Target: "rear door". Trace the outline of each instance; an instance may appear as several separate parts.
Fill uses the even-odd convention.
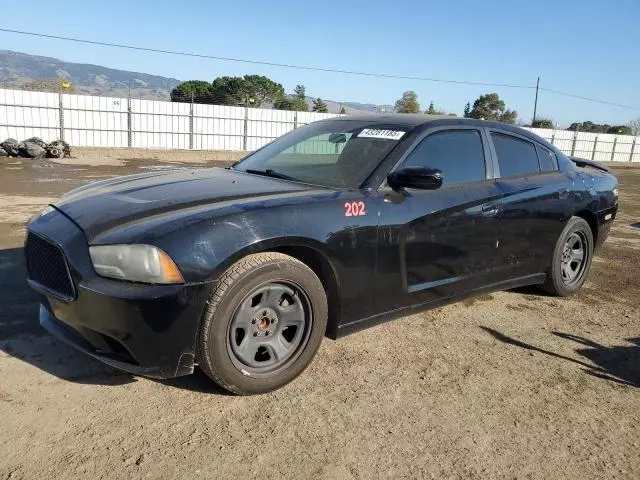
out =
[[[554,153],[546,147],[523,136],[497,129],[489,129],[489,135],[496,162],[494,166],[497,178],[497,183],[503,195],[500,247],[501,260],[506,267],[508,276],[520,276],[544,272],[549,264],[557,239],[571,213],[571,202],[569,196],[571,181],[558,168],[558,163]]]
[[[482,128],[453,126],[429,130],[396,168],[419,166],[440,169],[444,175],[444,185],[436,190],[408,189],[404,192],[382,191],[381,216],[379,235],[377,310],[384,311],[444,299],[489,283],[498,259],[497,250],[500,215],[500,192],[494,181],[486,135]]]

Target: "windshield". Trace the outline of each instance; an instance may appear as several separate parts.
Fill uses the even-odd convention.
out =
[[[375,125],[370,121],[348,120],[331,121],[314,123],[291,132],[278,139],[234,165],[235,170],[264,175],[334,188],[358,188],[393,148],[410,128],[400,125]]]

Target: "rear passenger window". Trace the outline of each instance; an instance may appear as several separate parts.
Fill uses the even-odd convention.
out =
[[[450,184],[482,180],[486,179],[484,151],[480,131],[471,129],[449,130],[435,132],[427,137],[412,151],[404,162],[403,167],[418,166],[438,169],[443,172],[444,184]]]
[[[491,135],[498,159],[500,172],[500,176],[504,177],[513,176],[521,176],[531,174],[540,173],[540,167],[534,144],[530,142],[508,135],[492,132]]]
[[[558,170],[558,165],[556,155],[551,151],[546,148],[536,144],[540,167],[543,172],[548,172]]]

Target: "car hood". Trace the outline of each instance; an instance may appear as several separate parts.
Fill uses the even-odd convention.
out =
[[[64,213],[83,229],[89,242],[97,236],[115,227],[151,216],[197,206],[214,205],[221,202],[249,199],[277,195],[285,195],[315,188],[306,185],[218,168],[147,173],[121,177],[95,182],[71,191],[52,206]]]

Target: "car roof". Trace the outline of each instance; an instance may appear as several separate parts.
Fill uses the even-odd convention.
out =
[[[431,127],[440,126],[475,126],[500,129],[501,130],[523,136],[543,144],[549,146],[548,142],[532,132],[516,126],[499,122],[457,117],[446,115],[406,114],[395,113],[387,114],[359,114],[336,117],[323,121],[353,120],[390,125],[394,125],[412,127],[420,127],[421,130]]]
[[[341,120],[354,120],[366,122],[377,122],[383,124],[392,124],[411,126],[415,126],[428,123],[432,121],[440,119],[456,118],[444,115],[409,114],[401,114],[397,113],[393,114],[380,114],[374,113],[368,114],[364,114],[346,115],[329,119],[330,121]]]

